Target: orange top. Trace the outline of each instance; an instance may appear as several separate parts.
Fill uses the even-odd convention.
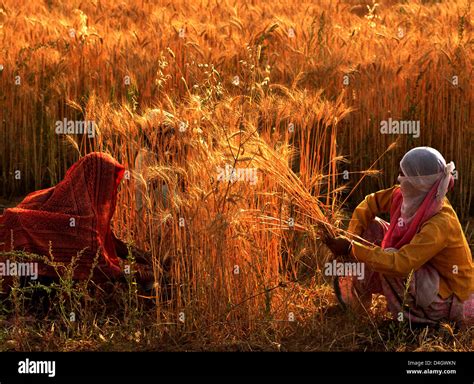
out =
[[[428,220],[423,223],[419,231],[412,239],[410,243],[403,246],[396,252],[386,252],[381,247],[364,245],[356,241],[353,242],[352,253],[357,260],[364,262],[372,269],[383,274],[400,277],[407,277],[412,270],[416,270],[428,262],[434,266],[440,275],[439,295],[444,299],[454,293],[460,300],[466,300],[474,290],[474,265],[470,249],[457,216],[446,197],[442,209]],[[367,196],[354,211],[348,230],[360,236],[375,216],[381,213],[388,213],[390,209],[393,191],[400,186],[395,186],[389,189],[379,191]]]

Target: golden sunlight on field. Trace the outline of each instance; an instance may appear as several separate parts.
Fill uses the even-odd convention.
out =
[[[473,11],[469,1],[328,1],[182,1],[47,0],[35,2],[4,0],[0,5],[0,209],[12,207],[27,193],[57,185],[74,162],[93,151],[111,154],[125,169],[118,191],[112,229],[119,238],[153,255],[154,293],[141,294],[131,276],[119,291],[58,284],[58,306],[43,323],[29,323],[25,301],[11,299],[17,315],[15,323],[0,311],[5,330],[0,333],[3,350],[153,349],[270,350],[472,350],[472,329],[459,331],[446,322],[439,330],[413,328],[406,323],[392,320],[382,296],[374,296],[369,313],[354,321],[355,314],[342,311],[333,292],[331,277],[324,274],[325,264],[333,258],[323,241],[326,236],[345,234],[352,210],[367,194],[392,186],[397,180],[400,159],[411,147],[431,145],[456,164],[455,190],[448,195],[472,247],[474,165],[473,154]]]

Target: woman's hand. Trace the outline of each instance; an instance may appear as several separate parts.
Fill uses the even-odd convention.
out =
[[[350,254],[351,248],[351,241],[347,239],[348,238],[341,236],[337,236],[339,237],[333,238],[329,237],[325,239],[325,243],[326,245],[336,257],[348,258]]]

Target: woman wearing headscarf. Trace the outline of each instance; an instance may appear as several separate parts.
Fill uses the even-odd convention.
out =
[[[37,264],[39,277],[56,279],[67,273],[69,267],[73,268],[72,280],[85,280],[91,277],[97,283],[113,280],[121,280],[124,276],[123,263],[120,259],[127,259],[129,252],[129,247],[115,236],[110,226],[115,210],[118,188],[126,169],[108,154],[95,152],[83,157],[68,170],[63,180],[54,187],[33,192],[26,196],[22,202],[15,207],[6,209],[0,217],[0,263],[10,258],[13,250],[37,255],[47,258]],[[151,270],[151,256],[147,253],[131,246],[131,251],[139,265],[137,279],[140,285],[147,289],[154,282]]]
[[[414,323],[435,324],[442,320],[451,320],[467,326],[474,323],[474,266],[470,249],[457,216],[445,195],[454,183],[453,173],[455,166],[453,162],[447,163],[438,151],[429,147],[417,147],[406,153],[400,163],[399,185],[370,194],[355,208],[347,231],[355,235],[353,241],[343,237],[328,240],[327,244],[336,256],[345,258],[349,256],[365,264],[365,275],[363,279],[343,278],[335,287],[343,303],[354,307],[359,303],[367,306],[374,292],[386,296],[388,308],[399,321],[408,320]],[[390,225],[377,217],[380,213],[390,213]],[[356,238],[360,237],[379,245],[367,245]]]

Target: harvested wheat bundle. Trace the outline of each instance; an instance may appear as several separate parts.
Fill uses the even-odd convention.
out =
[[[281,188],[291,197],[291,201],[298,209],[300,216],[304,219],[302,223],[293,223],[293,229],[304,231],[317,235],[322,239],[332,238],[339,234],[349,235],[356,238],[365,243],[368,241],[339,227],[340,212],[348,198],[356,189],[367,175],[371,175],[380,172],[374,169],[374,167],[384,155],[396,147],[397,142],[393,142],[373,163],[367,170],[361,172],[362,176],[342,202],[337,202],[330,207],[336,207],[336,210],[328,210],[327,206],[321,203],[321,196],[313,193],[292,170],[284,156],[267,145],[260,139],[256,139],[255,144],[258,150],[253,158],[253,162],[259,166],[267,174],[272,177]],[[259,218],[268,224],[275,225],[280,221],[280,226],[288,227],[288,221],[282,223],[280,219],[262,216]],[[310,186],[314,186],[315,177],[314,176]],[[325,178],[321,175],[317,175],[321,179]],[[332,175],[327,175],[327,179]]]

